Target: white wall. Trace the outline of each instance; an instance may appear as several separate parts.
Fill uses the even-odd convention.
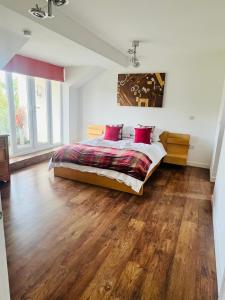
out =
[[[211,165],[210,168],[210,177],[211,181],[215,182],[218,166],[221,150],[224,132],[225,130],[225,83],[224,81],[224,85],[222,97],[220,107],[217,125],[215,137],[215,141],[214,148]]]
[[[217,277],[219,292],[222,288],[222,281],[223,277],[225,278],[225,214],[225,175],[225,134],[223,140],[217,174],[216,180],[213,197],[213,216],[214,230],[214,234],[216,253],[217,275]],[[225,283],[224,286],[225,288]]]
[[[223,53],[215,54],[182,54],[154,55],[151,60],[145,61],[142,58],[142,64],[140,68],[136,69],[130,67],[129,69],[121,68],[108,70],[98,76],[86,84],[81,90],[81,118],[80,129],[82,133],[82,138],[86,137],[86,129],[88,124],[123,123],[127,125],[135,125],[138,123],[153,124],[162,129],[177,132],[190,133],[192,149],[189,152],[189,164],[208,168],[210,165],[217,119],[225,74],[225,57]],[[117,74],[126,72],[166,72],[167,76],[163,108],[118,107],[117,102]],[[194,120],[190,120],[193,115]]]
[[[63,96],[63,143],[66,144],[70,144],[76,142],[80,139],[79,129],[80,119],[80,105],[79,101],[80,97],[80,89],[78,88],[74,88],[68,85],[68,83],[64,83],[62,92]]]
[[[70,135],[70,143],[72,143],[77,142],[80,138],[80,132],[79,128],[80,120],[80,101],[79,103],[80,95],[80,90],[81,89],[77,88],[70,87],[70,92],[69,90],[70,96],[70,100],[69,117],[70,123],[69,121]]]
[[[70,106],[70,101],[69,86],[67,83],[63,83],[62,88],[62,96],[63,101],[62,106],[63,112],[62,110],[63,118],[63,143],[66,144],[70,143],[70,120],[69,116]]]
[[[219,300],[225,300],[225,271],[224,274],[221,287],[219,293]]]

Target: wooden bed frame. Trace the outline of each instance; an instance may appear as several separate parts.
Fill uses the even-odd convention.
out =
[[[81,172],[81,171],[68,168],[58,167],[54,167],[54,176],[63,177],[61,178],[71,179],[80,182],[87,183],[120,191],[130,193],[136,195],[143,195],[143,188],[145,183],[154,172],[159,165],[160,161],[151,171],[146,177],[145,181],[144,181],[139,193],[135,192],[132,188],[126,185],[126,184],[110,178],[93,173],[85,172]],[[104,133],[105,126],[95,125],[88,126],[87,135],[89,139],[96,138],[100,136]],[[166,149],[167,132],[163,132],[159,138]]]

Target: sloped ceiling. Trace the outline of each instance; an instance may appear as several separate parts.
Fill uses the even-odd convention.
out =
[[[83,65],[95,65],[106,66],[114,63],[124,66],[128,66],[128,60],[127,56],[75,21],[61,13],[63,11],[57,8],[54,11],[55,18],[43,20],[39,20],[28,13],[29,8],[35,5],[36,1],[34,0],[22,0],[18,1],[12,0],[0,0],[0,21],[5,26],[17,32],[21,32],[25,28],[32,30],[32,37],[27,45],[21,50],[21,54],[29,55],[31,57],[38,58],[62,65],[66,66]],[[46,6],[46,0],[42,0],[38,2]]]
[[[63,13],[81,24],[124,53],[127,49],[133,39],[138,39],[144,41],[140,48],[141,54],[150,57],[152,49],[163,51],[218,51],[225,50],[225,0],[188,0],[184,1],[176,0],[141,0],[137,1],[125,0],[77,0],[73,1],[71,0],[69,5],[62,7]]]
[[[0,69],[2,69],[19,50],[25,45],[28,40],[29,39],[25,38],[22,34],[17,34],[8,30],[4,28],[0,27],[0,39],[1,43],[0,50]]]
[[[84,85],[89,81],[94,78],[100,74],[105,71],[105,69],[101,67],[95,66],[77,66],[75,67],[67,67],[66,70],[65,75],[66,73],[66,77],[65,79],[69,86],[73,86],[73,88],[79,88]]]
[[[67,78],[69,83],[79,86],[88,78],[99,73],[102,69],[129,65],[126,53],[132,39],[138,39],[142,41],[137,53],[143,62],[145,58],[154,60],[154,54],[173,52],[212,52],[225,51],[225,1],[220,0],[216,1],[202,0],[196,1],[160,0],[156,1],[150,0],[131,1],[127,0],[92,0],[70,0],[69,5],[59,8],[54,8],[55,19],[40,21],[34,18],[28,13],[28,9],[36,3],[46,7],[46,0],[0,0],[0,25],[13,32],[17,36],[21,36],[22,29],[31,29],[32,37],[24,44],[18,53],[67,67]],[[76,76],[76,82],[73,81]]]

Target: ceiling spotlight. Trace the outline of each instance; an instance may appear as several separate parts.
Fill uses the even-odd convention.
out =
[[[29,12],[31,14],[35,17],[39,18],[40,19],[45,19],[47,16],[46,12],[36,4],[36,7],[30,9]]]
[[[131,62],[134,67],[139,67],[140,65],[140,63],[136,55],[137,50],[135,49],[140,46],[139,45],[140,42],[136,40],[135,39],[132,43],[132,47],[134,48],[128,49],[128,54],[132,55],[131,56],[130,62],[131,60]]]
[[[32,15],[41,19],[47,18],[52,18],[54,17],[53,12],[53,5],[59,7],[67,4],[70,2],[67,0],[47,0],[48,4],[48,12],[44,12],[46,11],[44,10],[36,4],[36,6],[35,7],[30,9],[29,11]]]
[[[49,18],[53,18],[54,16],[53,15],[52,0],[48,0],[48,16]]]
[[[67,5],[69,2],[68,0],[52,0],[54,5],[57,6]]]
[[[132,56],[131,61],[132,65],[137,68],[138,67],[140,66],[140,63],[137,58],[133,57]]]

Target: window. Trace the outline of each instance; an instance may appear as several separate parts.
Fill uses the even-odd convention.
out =
[[[28,97],[27,90],[27,83],[26,76],[18,74],[12,74],[13,96],[14,106],[15,116],[14,114],[15,119],[16,133],[16,145],[19,147],[27,145],[30,145],[30,138],[29,117]]]
[[[36,113],[37,131],[37,140],[38,144],[45,144],[49,142],[48,135],[48,116],[47,111],[48,113],[47,100],[47,81],[41,78],[35,78],[35,109]]]
[[[9,117],[8,104],[8,100],[6,86],[6,82],[5,73],[1,71],[0,72],[0,134],[9,134],[10,130],[9,129]]]
[[[56,81],[52,81],[51,87],[52,109],[52,119],[53,137],[53,143],[59,143],[61,140],[61,125],[62,121],[61,114],[62,109],[61,108],[61,92],[60,83]]]
[[[24,154],[36,151],[40,149],[46,149],[62,143],[62,124],[61,83],[59,82],[46,80],[41,78],[35,78],[15,73],[7,73],[0,70],[0,134],[10,134],[11,150],[11,154],[14,155]]]

